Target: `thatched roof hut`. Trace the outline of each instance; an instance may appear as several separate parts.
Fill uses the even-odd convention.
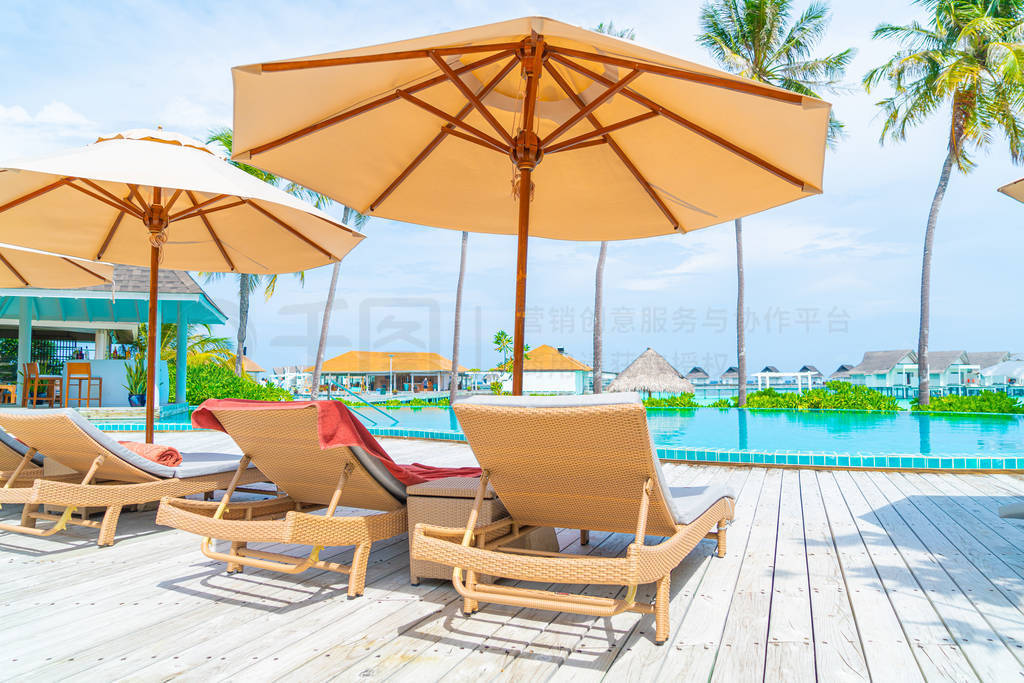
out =
[[[608,387],[608,391],[635,391],[651,393],[669,393],[673,394],[688,393],[694,393],[694,386],[686,379],[662,356],[653,350],[648,348],[616,377]]]
[[[710,379],[710,375],[700,366],[694,366],[685,374],[685,378],[692,381],[694,380],[701,381]]]

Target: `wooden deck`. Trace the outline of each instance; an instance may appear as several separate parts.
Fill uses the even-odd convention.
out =
[[[199,553],[197,537],[153,525],[154,512],[125,513],[115,547],[95,548],[95,531],[77,528],[46,540],[0,533],[0,679],[161,680],[176,677],[198,680],[431,680],[554,679],[768,681],[855,680],[1024,680],[1024,522],[998,519],[997,506],[1024,499],[1024,478],[1007,475],[961,475],[795,470],[666,464],[666,474],[673,484],[729,483],[740,492],[725,559],[713,557],[713,543],[705,540],[673,574],[670,643],[655,647],[651,617],[629,614],[601,619],[492,605],[465,619],[450,583],[426,580],[416,587],[409,585],[405,536],[377,544],[371,556],[365,596],[347,601],[344,576],[316,571],[293,577],[252,570],[231,576]],[[465,445],[383,439],[397,461],[469,465],[473,458]],[[593,532],[590,545],[581,549],[576,533],[562,530],[558,534],[566,550],[604,555],[621,552],[631,537]],[[162,442],[203,449],[232,447],[221,434],[160,434]],[[344,559],[351,550],[336,547],[321,555]],[[610,596],[618,590],[592,585],[586,592]],[[0,510],[4,520],[16,519],[17,507]]]

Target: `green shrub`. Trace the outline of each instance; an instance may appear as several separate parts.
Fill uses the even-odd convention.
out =
[[[876,411],[897,411],[901,409],[896,399],[884,395],[873,389],[840,381],[829,381],[824,388],[811,389],[802,393],[791,392],[782,393],[772,389],[766,389],[748,394],[746,408],[757,409],[796,410],[853,410]]]
[[[649,397],[643,400],[644,407],[652,408],[688,408],[701,407],[694,399],[693,394],[687,393],[683,393],[676,396],[672,396],[665,398],[657,398]]]
[[[292,395],[287,390],[258,383],[247,376],[239,377],[229,368],[212,364],[191,365],[187,368],[186,385],[186,398],[189,405],[196,405],[210,398],[235,398],[257,400],[280,401],[292,400]]]
[[[492,394],[497,395],[502,395],[502,389],[503,385],[501,381],[492,381],[489,386]]]
[[[951,395],[939,397],[932,397],[928,406],[924,406],[914,403],[911,408],[915,411],[938,412],[987,413],[1019,414],[1024,413],[1024,409],[1019,400],[1009,396],[1005,392],[997,391],[985,391],[977,395],[971,396],[959,396]]]
[[[709,407],[720,408],[720,409],[727,408],[736,407],[737,399],[720,398],[709,404]]]

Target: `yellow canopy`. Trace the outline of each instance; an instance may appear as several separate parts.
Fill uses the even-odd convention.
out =
[[[238,67],[233,70],[235,103],[234,158],[286,176],[332,197],[364,213],[443,228],[518,235],[513,393],[522,393],[527,236],[575,240],[618,240],[695,230],[820,193],[830,105],[819,100],[735,76],[550,19],[529,17],[437,35],[346,51]]]
[[[352,350],[323,362],[322,373],[380,374],[389,372],[402,373],[443,373],[450,372],[452,368],[451,360],[433,352],[379,352]],[[457,371],[465,373],[465,368],[460,366]]]
[[[79,260],[53,254],[16,248],[0,244],[0,288],[19,288],[24,287],[62,289],[75,289],[107,284],[111,282],[113,277],[113,266],[105,264]]]

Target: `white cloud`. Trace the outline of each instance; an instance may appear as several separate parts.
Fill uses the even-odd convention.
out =
[[[83,115],[72,108],[64,102],[57,101],[53,101],[42,108],[38,114],[34,117],[34,121],[39,124],[50,124],[59,126],[80,127],[93,126],[92,122]]]
[[[26,107],[19,105],[0,105],[0,146],[6,159],[34,156],[58,149],[93,141],[98,133],[96,124],[83,114],[62,101],[51,101],[33,114]]]

